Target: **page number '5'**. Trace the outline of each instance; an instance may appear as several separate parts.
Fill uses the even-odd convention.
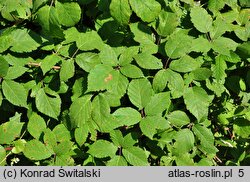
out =
[[[239,177],[243,177],[244,175],[244,169],[239,169],[238,174]]]

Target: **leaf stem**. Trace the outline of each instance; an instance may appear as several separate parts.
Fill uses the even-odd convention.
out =
[[[0,163],[0,165],[12,154],[11,150]]]
[[[170,56],[166,61],[165,66],[164,64],[164,68],[165,70],[168,66],[170,60]]]
[[[79,50],[79,48],[77,48],[77,49],[71,57],[71,58],[75,57],[75,56]]]
[[[38,63],[34,62],[29,62],[28,65],[31,66],[36,67],[40,67],[41,66],[41,62]],[[59,66],[53,66],[52,68],[55,70],[59,70],[62,68]]]

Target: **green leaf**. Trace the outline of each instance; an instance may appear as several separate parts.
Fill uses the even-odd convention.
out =
[[[110,65],[98,64],[95,68],[91,70],[88,76],[88,91],[95,91],[104,90],[110,88],[112,88],[112,84],[115,82],[118,77],[118,72],[113,69]]]
[[[168,109],[169,108],[171,103],[170,96],[170,92],[161,92],[163,93],[158,93],[152,96],[150,102],[146,105],[145,110],[145,112],[147,116],[152,115],[162,114],[163,111]]]
[[[64,124],[59,124],[53,129],[53,133],[55,134],[57,142],[62,142],[71,140],[71,134],[69,130],[68,130]]]
[[[150,54],[146,53],[141,53],[135,56],[134,57],[136,61],[139,66],[145,69],[161,69],[163,66],[161,60]]]
[[[18,154],[22,152],[23,152],[24,149],[27,142],[23,139],[18,139],[20,140],[13,141],[14,146],[12,150],[11,150],[14,154]]]
[[[200,67],[201,65],[201,63],[200,63],[191,57],[187,55],[186,55],[181,58],[177,60],[172,61],[169,66],[169,68],[170,68],[175,71],[180,72],[187,73],[185,72],[190,72]]]
[[[5,31],[1,32],[0,37],[0,53],[1,53],[7,50],[11,45],[13,40],[11,35],[11,31],[6,30],[6,33]]]
[[[82,53],[77,55],[75,61],[76,59],[76,62],[84,71],[89,72],[97,65],[101,63],[101,61],[99,55],[99,54],[88,52],[84,53]]]
[[[35,138],[39,140],[40,137],[42,133],[46,128],[47,127],[45,122],[43,118],[37,114],[38,113],[33,112],[29,119],[27,128],[30,134]]]
[[[60,72],[60,79],[63,81],[69,81],[67,80],[73,77],[75,72],[75,68],[73,59],[69,59],[71,60],[62,60],[62,62]]]
[[[152,33],[153,33],[150,28],[150,27],[145,25],[141,23],[133,23],[129,25],[131,26],[130,27],[131,31],[134,35],[134,40],[139,43],[142,48],[142,52],[152,53],[151,54],[158,52],[158,47],[154,42],[154,38],[153,40]]]
[[[247,138],[245,139],[249,138],[250,133],[249,135],[250,128],[249,121],[250,120],[242,119],[244,118],[241,118],[237,119],[235,122],[234,120],[233,127],[233,131],[239,136],[243,138]]]
[[[92,109],[93,107],[92,114],[92,118],[94,123],[97,127],[98,130],[102,132],[109,132],[114,129],[122,125],[114,116],[110,114],[110,107],[106,98],[104,94],[97,94],[99,95],[95,97],[92,103]]]
[[[147,156],[145,151],[138,147],[131,147],[129,148],[123,149],[122,152],[125,158],[128,162],[129,163],[134,166],[149,166],[148,159],[147,161]]]
[[[133,57],[138,54],[138,51],[139,47],[137,46],[131,46],[127,48],[126,48],[121,54],[119,57],[119,63],[122,67],[123,66],[130,64],[133,60]]]
[[[73,166],[75,165],[74,160],[69,154],[65,154],[67,155],[60,155],[55,158],[56,160],[54,164],[52,165],[59,166]]]
[[[157,1],[151,0],[143,0],[145,1],[139,0],[129,0],[132,10],[135,12],[138,17],[140,17],[143,21],[147,22],[151,22],[155,20],[155,19],[159,14],[161,10],[161,5]]]
[[[50,70],[52,69],[54,65],[60,61],[61,61],[61,59],[58,55],[54,54],[50,55],[49,55],[44,58],[41,62],[41,64],[40,62],[41,68],[42,70],[44,75]]]
[[[31,160],[43,160],[49,158],[52,154],[46,147],[44,144],[39,141],[35,139],[33,140],[31,140],[27,142],[25,148],[23,152],[26,157]]]
[[[131,132],[127,134],[124,138],[122,146],[124,148],[129,148],[136,144],[138,141],[139,136],[138,133],[134,132]]]
[[[11,35],[12,35],[13,39],[12,43],[12,47],[9,49],[12,51],[20,53],[26,52],[30,52],[37,49],[40,46],[41,42],[41,38],[35,33],[34,32],[27,29],[17,29],[13,31]]]
[[[1,56],[0,57],[0,77],[5,77],[6,76],[8,72],[9,66],[8,62]]]
[[[192,43],[192,47],[190,49],[195,52],[207,53],[211,48],[211,44],[208,39],[205,38],[201,36],[195,39],[193,39]]]
[[[98,140],[89,147],[88,153],[97,158],[114,157],[117,150],[117,147],[113,145],[114,144],[110,142],[105,140],[99,139],[101,140]]]
[[[132,13],[132,10],[130,8],[129,1],[127,0],[112,0],[109,7],[110,9],[110,13],[112,17],[122,25],[127,25],[129,22],[130,17]]]
[[[6,152],[3,146],[0,145],[0,166],[5,166],[6,162]]]
[[[190,51],[190,49],[192,45],[192,41],[193,41],[192,37],[189,36],[179,31],[180,32],[172,33],[169,39],[166,43],[165,48],[166,53],[168,56],[169,57],[173,59],[179,58],[183,56]]]
[[[218,83],[223,84],[225,83],[225,79],[227,75],[225,72],[226,68],[227,70],[227,65],[223,56],[220,55],[215,58],[215,63],[216,64],[212,65],[213,76],[216,80]]]
[[[185,89],[183,97],[184,97],[184,101],[188,110],[196,117],[199,122],[203,117],[207,117],[208,113],[208,108],[210,104],[211,100],[211,99],[204,89],[200,87],[194,86],[196,87],[193,87]]]
[[[70,141],[61,141],[54,149],[54,151],[56,155],[56,157],[61,156],[69,155],[69,153],[72,148],[74,143]]]
[[[231,39],[229,38],[224,37],[220,37],[216,39],[212,42],[212,49],[217,52],[223,55],[231,56],[230,55],[230,50],[235,51],[238,45],[238,43],[237,43]]]
[[[110,137],[115,146],[120,147],[124,144],[123,143],[124,139],[121,131],[119,130],[114,130],[110,132]]]
[[[157,129],[161,130],[168,129],[170,126],[167,120],[160,116],[147,116],[141,120],[139,126],[140,124],[140,129],[141,129],[143,134],[151,139],[153,139],[153,136],[157,133]]]
[[[193,160],[191,155],[193,154],[187,153],[183,153],[185,154],[178,155],[175,159],[176,165],[179,166],[193,166],[195,165],[194,160]]]
[[[182,76],[180,74],[173,71],[169,69],[167,69],[166,72],[165,72],[168,84],[168,88],[170,89],[172,97],[174,98],[178,98],[182,96],[183,95],[184,87],[184,82]]]
[[[195,8],[194,6],[191,10],[190,17],[191,15],[191,20],[197,30],[203,33],[206,33],[210,31],[212,27],[212,18],[207,12],[205,9],[197,6]]]
[[[102,49],[104,45],[103,41],[102,40],[96,31],[88,31],[90,32],[82,33],[79,34],[77,39],[76,40],[76,44],[79,49],[85,51],[93,50],[95,49],[102,50]]]
[[[81,126],[78,128],[76,128],[74,133],[75,139],[77,143],[81,148],[82,146],[86,141],[89,133],[88,128],[86,125],[85,126]]]
[[[131,64],[127,64],[127,65],[121,67],[120,72],[127,77],[132,78],[139,78],[144,77],[143,73],[140,68],[139,68],[136,66]]]
[[[214,14],[218,12],[220,10],[225,6],[225,1],[223,0],[209,0],[208,3],[208,9],[214,13]]]
[[[116,66],[118,65],[118,61],[117,57],[118,57],[114,49],[111,47],[107,45],[105,45],[101,51],[99,55],[101,62],[104,64],[112,66]]]
[[[48,93],[46,93],[47,89],[46,92],[44,89],[40,89],[37,93],[36,98],[35,96],[35,101],[37,109],[42,113],[55,119],[59,116],[61,108],[61,101],[60,97],[56,92],[48,91]],[[52,96],[49,96],[50,95]]]
[[[123,156],[116,156],[114,157],[110,160],[107,162],[107,166],[127,166],[127,162]]]
[[[117,71],[113,71],[115,76],[115,78],[111,84],[109,85],[108,86],[108,92],[105,93],[110,93],[111,95],[113,94],[120,98],[125,94],[129,83],[128,79],[123,75],[121,74]]]
[[[16,114],[14,117],[10,118],[10,120],[9,121],[4,123],[0,125],[0,144],[9,144],[13,141],[20,136],[22,128],[24,124],[22,121],[22,123],[20,122],[21,116],[21,114]]]
[[[177,141],[174,144],[174,151],[175,155],[180,156],[181,156],[186,153],[190,152],[190,150],[192,150],[194,146],[195,139],[193,133],[193,132],[188,129],[183,129],[179,131],[178,131],[175,136],[174,139]]]
[[[3,96],[1,91],[0,93],[0,107],[1,107],[3,99]]]
[[[61,3],[57,1],[56,0],[55,6],[58,16],[59,21],[62,25],[70,27],[73,26],[80,21],[81,15],[81,9],[78,3],[70,2],[72,3]]]
[[[191,72],[192,76],[193,75],[194,80],[200,81],[208,79],[212,74],[212,71],[210,69],[206,68],[199,68]]]
[[[27,93],[23,85],[19,83],[15,82],[11,80],[4,80],[2,83],[2,87],[3,93],[7,100],[14,105],[27,108]]]
[[[51,36],[52,37],[59,38],[63,38],[64,35],[62,30],[60,27],[58,15],[55,7],[46,5],[44,6],[38,10],[37,15],[37,20],[39,24],[40,24],[44,33]]]
[[[179,24],[178,17],[175,13],[170,12],[163,10],[162,10],[159,15],[156,22],[156,30],[158,34],[165,37],[173,33],[176,28],[178,25]]]
[[[143,78],[141,79],[135,79],[131,81],[128,87],[128,93],[129,99],[132,103],[134,105],[140,110],[146,106],[149,102],[151,98],[152,94],[153,96],[153,91],[150,83],[147,79]]]
[[[153,88],[156,93],[162,92],[166,87],[168,79],[168,75],[166,73],[167,70],[165,69],[158,71],[155,75],[153,79],[153,85],[152,83]]]
[[[71,125],[73,128],[76,127],[83,127],[85,124],[89,119],[91,115],[91,108],[92,110],[91,103],[91,95],[87,95],[83,96],[74,100],[70,107],[69,112],[70,117],[71,121]]]
[[[220,37],[227,31],[232,31],[232,25],[229,20],[228,22],[226,17],[219,16],[218,15],[214,21],[213,20],[213,25],[211,31],[210,30],[209,34],[212,40],[216,39]],[[232,16],[237,16],[237,14],[233,14]],[[230,13],[229,11],[228,13]]]
[[[43,140],[49,151],[50,150],[51,152],[55,152],[53,150],[56,146],[57,145],[57,141],[55,133],[53,132],[48,128],[44,131],[44,133]]]
[[[137,123],[141,120],[141,116],[139,112],[134,109],[130,107],[125,107],[127,108],[120,108],[115,111],[112,115],[115,116],[115,117],[122,125],[129,126],[133,125]]]
[[[214,137],[212,131],[207,128],[206,127],[199,124],[195,124],[192,129],[197,138],[201,141],[201,145],[200,148],[207,154],[211,155],[215,155],[218,151],[218,150],[214,145]]]
[[[174,126],[181,127],[184,125],[186,125],[190,123],[190,120],[186,113],[182,111],[178,110],[172,112],[168,115],[167,116],[167,117],[170,123],[174,125]]]
[[[26,72],[27,72],[28,68],[22,67],[24,66],[17,66],[19,65],[15,66],[9,67],[7,74],[4,78],[5,79],[12,79],[12,80],[17,78],[21,76]]]

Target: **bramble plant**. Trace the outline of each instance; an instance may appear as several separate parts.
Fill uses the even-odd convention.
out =
[[[250,165],[250,109],[249,105],[250,95],[250,0],[242,0],[102,0],[0,0],[0,150],[0,165],[105,165],[110,166],[197,165]]]

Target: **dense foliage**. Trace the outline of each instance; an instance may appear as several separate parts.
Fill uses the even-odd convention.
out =
[[[250,107],[250,41],[250,1],[244,0],[128,0],[0,0],[0,135],[0,165],[162,165],[250,165]]]

